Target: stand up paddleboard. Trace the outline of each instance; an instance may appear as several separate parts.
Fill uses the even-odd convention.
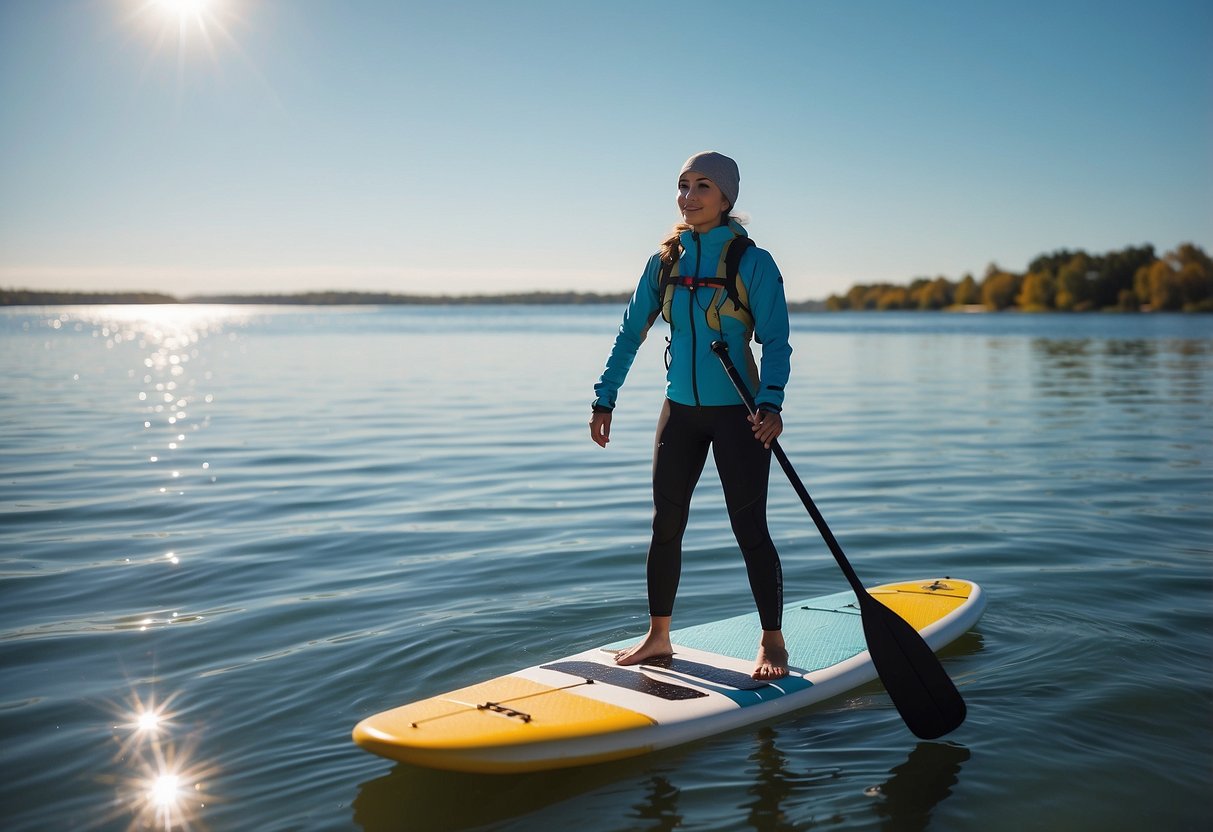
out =
[[[367,751],[392,759],[432,768],[481,773],[513,773],[575,766],[629,757],[685,743],[772,718],[840,694],[879,677],[867,648],[857,597],[849,591],[786,605],[782,626],[791,657],[791,674],[771,683],[750,678],[760,627],[756,613],[673,631],[674,656],[632,667],[616,666],[612,654],[635,639],[594,649],[370,716],[355,727],[352,739]],[[978,621],[986,603],[981,589],[973,582],[943,578],[884,585],[869,590],[871,595],[915,628],[934,652],[958,638]]]

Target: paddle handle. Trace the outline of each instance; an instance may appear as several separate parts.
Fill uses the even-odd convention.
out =
[[[846,557],[842,549],[777,440],[771,442],[772,451],[789,480],[817,527],[821,535],[854,591],[862,598],[867,592]],[[715,341],[711,346],[712,351],[716,354],[730,380],[745,404],[751,415],[755,415],[758,411],[755,401],[728,353],[728,345],[722,341]]]

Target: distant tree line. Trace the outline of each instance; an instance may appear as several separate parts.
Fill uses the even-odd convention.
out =
[[[1061,250],[1035,258],[1024,273],[1008,272],[991,263],[980,281],[968,274],[956,283],[945,277],[915,279],[907,285],[882,284],[854,285],[846,294],[830,296],[825,303],[827,310],[937,310],[975,306],[993,311],[1168,311],[1213,312],[1213,262],[1203,249],[1193,244],[1185,244],[1159,258],[1150,244],[1097,255],[1080,251]]]
[[[1189,242],[1159,258],[1150,244],[1094,256],[1083,251],[1061,250],[1035,258],[1024,273],[1008,272],[991,263],[980,282],[969,274],[955,282],[945,277],[915,279],[908,284],[858,284],[842,295],[832,295],[825,301],[789,302],[789,309],[795,312],[829,310],[938,310],[956,308],[1035,311],[1091,311],[1096,310],[1213,312],[1213,262],[1203,249]],[[131,304],[193,303],[323,305],[577,305],[627,302],[630,293],[543,292],[467,295],[415,295],[388,293],[336,291],[277,294],[202,295],[179,298],[168,294],[143,292],[61,292],[0,288],[0,305]]]
[[[200,303],[316,305],[543,305],[573,305],[622,302],[628,299],[628,293],[604,294],[577,292],[533,292],[494,294],[454,295],[422,295],[341,291],[327,291],[290,294],[220,295],[191,296],[187,302]]]
[[[0,305],[43,305],[106,304],[174,304],[180,302],[177,298],[169,294],[142,292],[90,292],[48,291],[0,288]]]
[[[388,293],[333,291],[280,294],[202,295],[180,298],[168,294],[137,292],[119,292],[97,293],[43,291],[0,288],[0,305],[126,304],[205,303],[279,305],[539,305],[547,304],[574,305],[601,303],[623,303],[631,296],[627,293],[605,294],[578,292],[532,292],[489,295],[411,295]]]

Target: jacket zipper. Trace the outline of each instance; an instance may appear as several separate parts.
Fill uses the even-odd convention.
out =
[[[693,395],[697,407],[701,406],[697,384],[697,365],[698,357],[695,312],[696,307],[695,292],[695,282],[688,287],[690,292],[688,308],[692,341],[691,358],[691,375]],[[692,238],[696,245],[696,258],[694,276],[696,280],[700,277],[701,256],[702,248],[699,232],[693,230]]]

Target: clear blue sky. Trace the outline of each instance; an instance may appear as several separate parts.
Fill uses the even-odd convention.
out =
[[[738,209],[751,214],[750,232],[780,263],[791,299],[821,298],[857,283],[982,273],[989,262],[1020,271],[1034,255],[1064,247],[1096,252],[1151,242],[1161,253],[1187,240],[1213,250],[1213,4],[1206,0],[951,2],[531,2],[411,2],[400,0],[192,0],[200,11],[181,20],[169,0],[3,0],[0,4],[0,286],[54,289],[154,289],[175,293],[335,289],[465,293],[546,289],[630,291],[646,259],[674,219],[675,176],[687,155],[709,147],[735,156],[743,173]]]

